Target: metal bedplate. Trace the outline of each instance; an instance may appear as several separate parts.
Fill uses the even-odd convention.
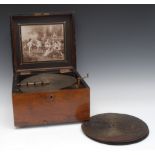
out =
[[[18,88],[23,92],[42,92],[46,91],[57,90],[61,89],[74,85],[77,81],[75,77],[67,75],[59,74],[46,73],[42,73],[42,74],[35,75],[27,78],[21,81],[19,84],[20,87]]]

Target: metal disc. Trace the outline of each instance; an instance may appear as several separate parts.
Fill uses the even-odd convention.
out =
[[[21,81],[20,84],[21,84],[20,89],[23,92],[42,92],[56,90],[62,89],[67,87],[71,86],[76,83],[76,78],[73,77],[68,75],[57,74],[43,73],[44,74],[40,74],[32,76]],[[25,84],[30,83],[36,83],[39,82],[43,82],[47,84],[39,85],[28,86]]]
[[[90,118],[90,120],[83,123],[82,125],[82,129],[85,135],[96,141],[109,144],[127,144],[137,142],[145,138],[149,134],[149,130],[147,125],[143,121],[136,117],[124,114],[110,113],[104,113],[106,114],[102,114],[96,115]]]

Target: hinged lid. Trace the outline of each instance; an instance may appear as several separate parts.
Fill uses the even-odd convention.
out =
[[[75,70],[76,68],[76,51],[75,46],[74,27],[72,14],[68,13],[36,13],[32,15],[17,15],[11,17],[11,26],[12,42],[13,58],[13,62],[14,72],[20,72],[29,73],[32,71],[46,71],[55,69],[56,70],[64,69]]]

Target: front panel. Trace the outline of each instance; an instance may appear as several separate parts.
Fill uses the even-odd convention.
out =
[[[90,95],[89,88],[82,88],[80,89],[62,90],[53,92],[43,93],[13,93],[13,104],[14,114],[15,126],[19,127],[23,127],[36,125],[55,124],[62,123],[77,122],[87,120],[89,119],[89,103]]]

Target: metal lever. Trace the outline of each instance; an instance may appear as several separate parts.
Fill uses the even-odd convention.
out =
[[[18,83],[17,86],[33,86],[46,85],[50,83],[49,81],[44,81],[46,82],[40,81],[35,81],[37,82],[32,82],[22,83]]]
[[[89,76],[88,72],[86,75],[82,77],[78,77],[77,80],[76,88],[79,88],[80,86],[81,80],[82,80],[89,77]]]

